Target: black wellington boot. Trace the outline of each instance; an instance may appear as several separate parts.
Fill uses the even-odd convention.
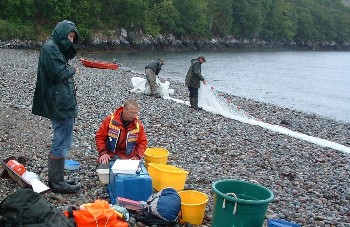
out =
[[[198,98],[193,98],[193,105],[195,110],[204,110],[200,107],[198,107]]]
[[[65,181],[64,176],[64,163],[65,159],[63,158],[55,158],[49,157],[49,186],[52,191],[52,192],[65,194],[66,193],[73,193],[77,192],[80,188],[79,186],[70,184]]]
[[[194,98],[190,98],[190,108],[194,108],[195,107],[194,104]]]
[[[76,182],[73,180],[66,180],[65,178],[65,182],[68,184],[72,185],[76,185]]]

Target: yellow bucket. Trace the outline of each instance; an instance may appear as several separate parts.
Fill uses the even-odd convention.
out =
[[[183,191],[180,191],[179,194],[181,198],[181,206],[180,221],[181,223],[188,222],[193,225],[201,225],[203,221],[206,205],[208,201],[208,198],[206,194],[193,190],[187,190]]]
[[[188,172],[184,170],[174,166],[161,164],[153,163],[149,163],[148,166],[148,172],[152,180],[153,189],[154,188],[158,191],[162,190],[162,189],[167,187],[171,187],[178,191],[180,191],[184,189],[185,182],[186,178],[189,173]]]
[[[163,148],[154,147],[152,148],[148,148],[146,149],[144,154],[145,160],[145,166],[147,170],[148,168],[148,163],[154,163],[163,164],[167,164],[168,157],[169,153],[169,151]]]

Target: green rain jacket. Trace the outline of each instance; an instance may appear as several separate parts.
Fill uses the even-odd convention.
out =
[[[197,60],[199,59],[192,59],[191,61],[191,65],[187,73],[185,81],[186,86],[194,87],[195,88],[199,88],[200,86],[200,81],[204,81],[205,80],[203,76],[201,74],[201,63]]]
[[[32,110],[33,114],[45,117],[51,119],[61,119],[75,117],[77,116],[78,110],[76,98],[75,85],[73,80],[73,76],[76,71],[74,67],[68,64],[68,60],[74,58],[76,52],[72,44],[68,38],[68,34],[72,31],[76,33],[73,43],[78,42],[79,34],[73,22],[65,20],[58,23],[52,33],[50,40],[43,44],[40,51],[38,66],[36,86],[34,94]]]
[[[157,60],[152,60],[145,68],[145,69],[149,68],[153,69],[153,70],[155,73],[155,75],[158,75],[161,70],[162,64],[160,60],[159,59]]]

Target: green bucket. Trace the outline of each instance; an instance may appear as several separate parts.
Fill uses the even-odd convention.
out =
[[[229,179],[220,180],[213,183],[212,188],[214,192],[214,204],[212,216],[212,227],[259,227],[263,226],[264,221],[268,205],[273,199],[273,193],[268,189],[257,184],[239,180]]]

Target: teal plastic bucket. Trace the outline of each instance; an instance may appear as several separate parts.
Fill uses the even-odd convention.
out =
[[[220,180],[213,183],[212,188],[214,192],[214,205],[212,215],[212,227],[259,227],[263,226],[268,206],[273,199],[273,193],[268,189],[260,185],[241,180],[229,179]]]

